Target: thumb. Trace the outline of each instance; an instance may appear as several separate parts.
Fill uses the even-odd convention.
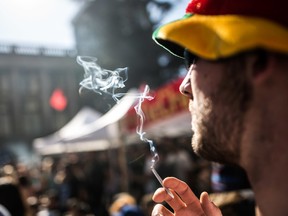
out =
[[[200,197],[200,202],[203,210],[206,216],[222,216],[222,214],[220,210],[214,203],[210,201],[209,196],[207,192],[203,192]]]

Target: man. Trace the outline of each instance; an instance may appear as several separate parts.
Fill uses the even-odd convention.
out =
[[[192,146],[195,152],[208,160],[228,164],[235,164],[244,168],[248,176],[255,195],[259,215],[268,216],[288,216],[287,196],[288,192],[288,174],[286,170],[288,163],[288,108],[288,2],[279,0],[270,1],[266,0],[243,0],[239,1],[223,0],[192,0],[188,6],[184,18],[161,27],[155,31],[153,37],[156,42],[177,56],[184,57],[189,67],[188,73],[180,87],[180,91],[190,99],[190,108],[192,119],[192,129],[194,133],[192,140]],[[173,215],[177,216],[188,215],[221,215],[220,210],[210,201],[207,193],[203,192],[199,200],[193,193],[186,183],[169,176],[162,183],[174,193],[174,199],[169,196],[163,188],[157,190],[154,195],[153,200],[159,203],[165,201],[172,207],[173,213],[163,206],[159,204],[154,207],[152,215]]]

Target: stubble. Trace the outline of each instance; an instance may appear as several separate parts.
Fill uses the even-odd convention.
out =
[[[251,85],[248,81],[245,74],[245,63],[242,57],[235,58],[224,61],[227,65],[226,69],[215,93],[206,98],[203,104],[198,107],[193,109],[192,112],[194,134],[192,140],[192,146],[195,152],[200,156],[208,160],[221,163],[238,164],[240,157],[241,139],[243,132],[243,123],[244,117],[249,107],[252,96],[252,92]]]

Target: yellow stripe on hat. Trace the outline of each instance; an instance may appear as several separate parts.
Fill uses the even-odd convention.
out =
[[[288,53],[288,29],[278,24],[264,19],[252,17],[235,15],[219,15],[215,16],[199,15],[196,14],[186,19],[182,19],[165,25],[156,30],[153,35],[153,39],[159,44],[174,54],[183,57],[183,49],[187,48],[189,50],[199,56],[208,59],[215,59],[228,57],[239,52],[255,48],[264,48],[270,50],[286,53]]]

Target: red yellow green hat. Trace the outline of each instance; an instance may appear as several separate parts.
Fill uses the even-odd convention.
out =
[[[181,19],[171,22],[156,29],[153,34],[153,39],[159,44],[176,56],[183,57],[183,51],[186,49],[198,56],[211,60],[228,57],[240,52],[256,48],[261,48],[282,53],[288,53],[288,0],[192,0],[188,5],[185,16]]]

